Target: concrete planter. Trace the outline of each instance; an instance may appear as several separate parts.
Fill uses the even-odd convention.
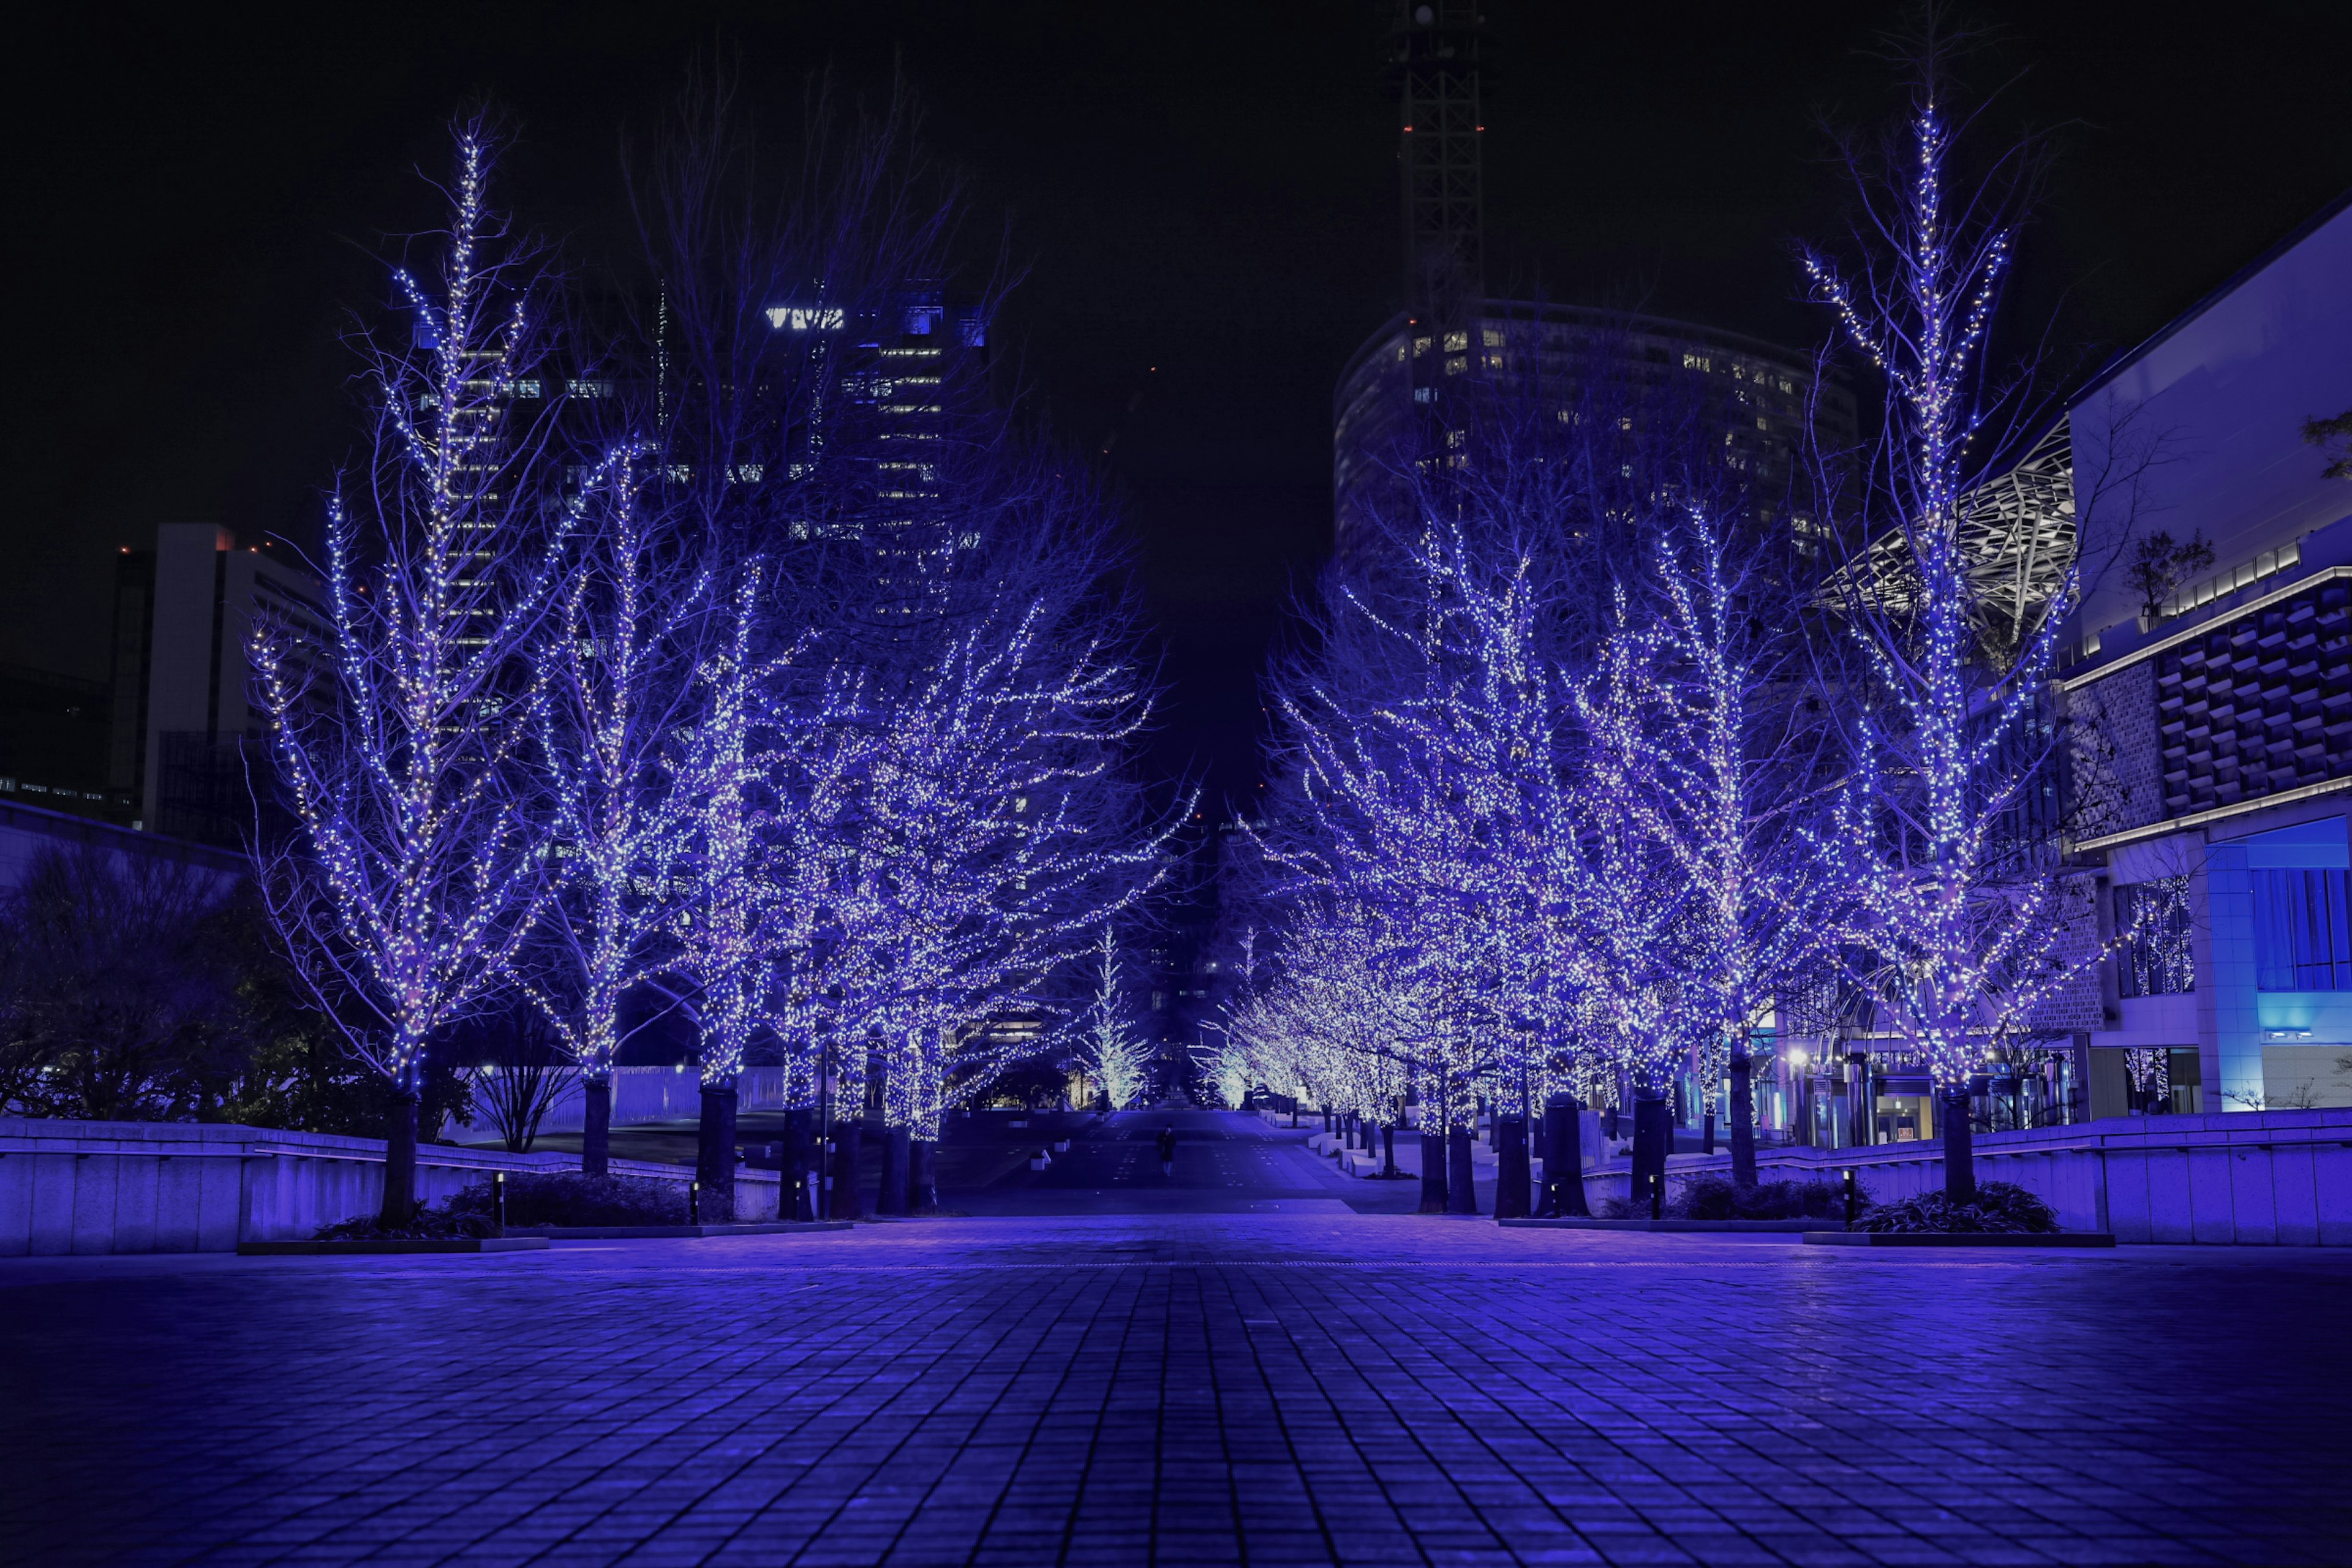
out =
[[[2042,1130],[1979,1134],[1974,1148],[1977,1180],[2014,1182],[2048,1202],[2068,1231],[2113,1234],[2119,1243],[2352,1247],[2352,1106],[2304,1110],[2240,1111],[2107,1119]],[[1848,1149],[1789,1148],[1759,1151],[1760,1179],[1836,1178],[1851,1168],[1875,1201],[1888,1205],[1943,1187],[1940,1145],[1909,1142]],[[1584,1174],[1591,1203],[1627,1197],[1629,1173],[1623,1163],[1590,1163]],[[1676,1154],[1666,1163],[1670,1186],[1703,1173],[1727,1173],[1728,1155]]]
[[[550,1243],[542,1237],[521,1237],[411,1239],[249,1241],[240,1243],[236,1249],[239,1256],[350,1256],[403,1254],[478,1254],[546,1250]]]
[[[2052,1234],[1919,1232],[1807,1231],[1802,1239],[1805,1245],[1885,1247],[2017,1247],[2111,1248],[2116,1245],[2113,1234],[2099,1232],[2062,1232]]]

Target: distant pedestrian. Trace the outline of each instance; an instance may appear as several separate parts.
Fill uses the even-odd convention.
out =
[[[1163,1179],[1172,1179],[1174,1168],[1176,1136],[1171,1125],[1163,1127],[1157,1139]]]

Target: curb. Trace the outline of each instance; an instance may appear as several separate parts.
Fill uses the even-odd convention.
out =
[[[1807,1218],[1770,1220],[1617,1219],[1566,1217],[1562,1218],[1505,1218],[1496,1222],[1499,1226],[1517,1228],[1550,1228],[1627,1232],[1678,1233],[1816,1234],[1820,1220]]]
[[[1936,1232],[1874,1232],[1807,1231],[1802,1239],[1805,1245],[1879,1247],[1964,1247],[2083,1248],[2113,1248],[2116,1243],[2111,1233],[2065,1232],[2048,1234]]]
[[[855,1222],[840,1220],[803,1222],[754,1222],[674,1226],[535,1227],[508,1227],[503,1236],[513,1240],[635,1239],[642,1238],[688,1238],[851,1230]]]
[[[436,1238],[425,1239],[266,1241],[240,1242],[236,1249],[239,1256],[352,1256],[401,1254],[475,1254],[544,1250],[550,1246],[544,1236]]]

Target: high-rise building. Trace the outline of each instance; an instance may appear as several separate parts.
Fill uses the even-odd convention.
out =
[[[943,555],[955,542],[942,531],[940,508],[950,466],[961,457],[955,437],[983,389],[976,383],[986,375],[987,321],[982,310],[928,286],[896,289],[869,310],[782,303],[766,311],[775,336],[761,391],[772,412],[760,438],[772,448],[745,478],[754,484],[768,479],[770,464],[814,503],[794,506],[790,526],[793,536],[857,537],[866,545],[877,614],[893,619],[915,616],[940,591]]]
[[[123,801],[134,827],[208,843],[235,845],[254,822],[247,764],[268,765],[257,748],[265,730],[248,701],[247,637],[258,617],[323,629],[325,615],[316,581],[273,548],[239,545],[231,531],[208,523],[169,523],[159,526],[152,550],[123,549],[117,564],[109,788]]]
[[[1400,0],[1391,35],[1392,74],[1398,91],[1406,308],[1371,335],[1342,373],[1334,397],[1334,494],[1338,546],[1344,554],[1410,471],[1465,463],[1475,415],[1496,389],[1558,404],[1596,375],[1606,375],[1635,397],[1687,399],[1721,431],[1728,467],[1744,477],[1759,524],[1784,523],[1801,535],[1821,526],[1785,499],[1810,416],[1831,447],[1851,446],[1857,425],[1852,394],[1833,381],[1820,386],[1811,356],[1706,326],[1567,305],[1486,298],[1484,270],[1480,55],[1485,23],[1477,0]],[[1573,413],[1564,404],[1548,410],[1564,419]]]
[[[79,816],[114,819],[117,803],[107,792],[109,727],[108,689],[106,683],[16,665],[0,665],[0,799]]]
[[[1582,376],[1603,370],[1636,398],[1682,395],[1704,409],[1721,435],[1727,464],[1745,478],[1759,523],[1774,523],[1780,516],[1811,417],[1831,447],[1852,446],[1857,421],[1851,392],[1833,382],[1816,390],[1816,370],[1810,357],[1733,333],[1677,321],[1530,301],[1482,300],[1463,326],[1439,332],[1406,311],[1391,320],[1362,346],[1340,375],[1334,407],[1334,495],[1339,542],[1344,551],[1388,494],[1403,465],[1453,462],[1468,421],[1468,389],[1503,384],[1573,396]],[[1799,509],[1784,521],[1800,532],[1812,525]],[[1564,401],[1549,412],[1565,419],[1573,412]]]

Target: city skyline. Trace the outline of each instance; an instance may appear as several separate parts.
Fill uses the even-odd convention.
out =
[[[1314,0],[1221,13],[1165,4],[432,4],[398,12],[51,16],[22,47],[17,399],[0,620],[0,1537],[23,1562],[1244,1565],[2340,1563],[2352,1535],[2343,1304],[2352,1285],[2352,121],[2342,113],[2352,10],[2276,0],[2222,11],[1925,0],[1599,9],[1544,0]]]
[[[1093,26],[1078,8],[1039,7],[982,29],[954,7],[906,5],[837,14],[713,6],[655,23],[625,11],[514,12],[444,46],[421,30],[362,56],[353,30],[58,23],[54,70],[20,98],[21,113],[69,100],[96,109],[34,176],[51,241],[18,261],[46,309],[32,328],[57,382],[13,426],[29,487],[5,525],[26,572],[6,588],[4,661],[92,679],[107,671],[109,556],[175,521],[304,540],[352,426],[336,313],[374,297],[363,277],[387,209],[460,102],[490,98],[515,139],[509,195],[519,219],[592,263],[622,226],[618,151],[675,93],[697,48],[731,50],[746,100],[766,120],[789,120],[809,71],[828,68],[843,95],[871,98],[896,61],[924,106],[931,151],[967,183],[967,239],[1024,274],[1002,312],[997,350],[1034,415],[1122,497],[1170,691],[1148,760],[1156,774],[1204,776],[1210,803],[1246,798],[1255,777],[1257,673],[1330,547],[1331,397],[1347,358],[1399,307],[1395,102],[1381,67],[1386,13],[1352,4],[1284,9],[1238,59],[1180,12],[1140,10]],[[1864,123],[1886,91],[1871,44],[1885,6],[1816,7],[1799,29],[1727,12],[1696,50],[1658,24],[1496,4],[1486,91],[1487,292],[1671,316],[1803,352],[1822,340],[1799,289],[1788,238],[1834,213],[1823,119]],[[2343,189],[2352,149],[2323,110],[2327,37],[2346,25],[2321,6],[2247,9],[2204,27],[2190,64],[2179,34],[2126,25],[2145,8],[1982,9],[1998,39],[1972,69],[2010,86],[1994,112],[2051,132],[2052,163],[2014,321],[2059,311],[2053,375],[2070,377],[2156,330]],[[2137,90],[2152,75],[2197,69],[2204,87],[2186,100]]]

